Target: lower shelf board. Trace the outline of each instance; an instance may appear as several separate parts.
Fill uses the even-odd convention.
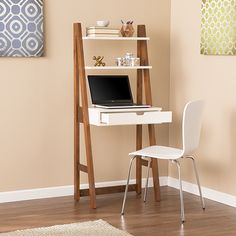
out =
[[[153,67],[151,66],[86,66],[85,69],[88,70],[119,70],[130,69],[128,70],[133,69],[135,70],[140,69],[150,69]]]
[[[116,186],[106,187],[96,188],[96,195],[108,194],[124,192],[125,190],[125,185],[119,185],[121,186]],[[84,190],[80,190],[80,196],[89,196],[89,189],[82,189]],[[132,184],[130,185],[129,186],[129,191],[136,191],[136,184]]]

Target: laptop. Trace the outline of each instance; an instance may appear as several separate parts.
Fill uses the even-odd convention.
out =
[[[126,108],[147,108],[152,107],[149,105],[138,105],[133,103],[133,98],[130,86],[129,78],[128,75],[88,75],[88,80],[91,97],[92,103],[95,107],[115,109]]]

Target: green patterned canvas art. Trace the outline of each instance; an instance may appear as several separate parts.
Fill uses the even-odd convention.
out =
[[[201,50],[201,54],[208,55],[236,55],[236,0],[202,0],[201,11],[202,16],[201,23],[201,44],[200,46]]]

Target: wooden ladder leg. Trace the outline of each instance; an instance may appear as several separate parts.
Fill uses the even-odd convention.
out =
[[[76,60],[78,64],[79,65],[75,67],[76,72],[74,73],[77,74],[78,73],[79,84],[81,96],[82,104],[81,112],[82,116],[82,120],[84,128],[84,129],[85,146],[86,150],[87,170],[88,174],[89,189],[90,201],[90,207],[92,208],[96,208],[96,194],[95,189],[94,172],[92,155],[91,140],[90,126],[89,122],[88,105],[86,82],[85,77],[86,77],[85,73],[84,54],[83,50],[82,33],[81,24],[79,23],[75,23],[74,26],[74,32],[76,43],[76,50],[77,56],[78,58]],[[79,187],[77,185],[77,192]],[[79,91],[76,92],[79,93]],[[79,183],[76,184],[79,185]]]
[[[142,164],[141,157],[137,157],[139,158],[136,158],[136,192],[137,194],[141,194],[142,186]],[[137,104],[142,104],[143,96],[143,85],[142,74],[142,70],[138,69],[137,72]],[[142,148],[142,125],[137,125],[136,128],[136,150],[138,150]],[[137,57],[140,58],[141,56],[141,48],[140,41],[137,41]]]
[[[81,200],[80,199],[80,172],[79,168],[80,162],[80,127],[78,115],[79,101],[79,75],[77,67],[78,69],[78,48],[77,44],[78,38],[78,33],[76,29],[76,27],[74,24],[74,35],[73,39],[74,47],[74,53],[73,51],[74,57],[74,199],[77,201]]]
[[[153,179],[154,193],[155,199],[156,201],[160,201],[160,189],[159,178],[158,167],[158,163],[157,159],[152,158],[152,171]],[[152,104],[151,90],[150,81],[150,77],[149,72],[148,70],[144,70],[144,82],[146,98],[147,104],[153,105]],[[156,141],[155,128],[153,124],[149,124],[148,126],[149,138],[149,142],[151,146],[154,145],[156,145]]]
[[[136,160],[136,190],[137,194],[141,194],[142,184],[142,164],[141,157],[137,157]],[[137,104],[142,104],[142,70],[138,70],[137,73]],[[136,128],[136,150],[138,150],[142,148],[142,125],[137,125]],[[139,46],[138,47],[139,49]]]
[[[152,172],[153,176],[154,192],[155,199],[156,201],[160,201],[160,189],[159,180],[158,167],[158,163],[156,159],[152,159]],[[149,69],[144,69],[143,72],[144,85],[146,102],[147,104],[152,105],[151,82],[150,84],[150,74]],[[147,42],[145,41],[140,41],[140,46],[141,56],[140,61],[141,65],[145,65],[143,66],[149,65],[148,59]],[[148,126],[149,138],[150,145],[156,145],[155,128],[153,124],[149,124]],[[138,28],[138,36],[141,37],[146,37],[146,30],[145,25],[139,25]]]

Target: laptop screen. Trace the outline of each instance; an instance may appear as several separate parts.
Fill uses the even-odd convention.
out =
[[[92,103],[100,105],[104,104],[129,103],[133,103],[133,101],[128,75],[88,75],[88,79]]]

